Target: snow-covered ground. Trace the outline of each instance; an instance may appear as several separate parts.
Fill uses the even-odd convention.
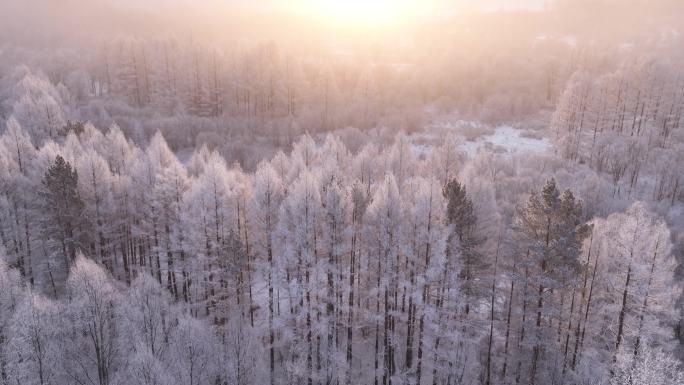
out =
[[[483,137],[473,141],[466,141],[461,144],[461,148],[469,154],[473,154],[481,147],[490,144],[496,147],[502,148],[507,152],[516,152],[539,153],[546,152],[551,148],[551,144],[548,139],[544,138],[540,139],[529,137],[522,137],[522,130],[507,126],[500,126],[495,129],[494,133]]]
[[[442,144],[448,134],[452,133],[461,139],[460,148],[468,154],[473,155],[479,149],[483,147],[490,147],[494,150],[512,153],[520,152],[533,153],[542,153],[551,149],[552,145],[548,139],[525,136],[523,130],[507,125],[491,127],[479,122],[473,122],[460,120],[434,122],[426,126],[425,131],[409,135],[415,155],[420,157],[426,155],[433,148]]]

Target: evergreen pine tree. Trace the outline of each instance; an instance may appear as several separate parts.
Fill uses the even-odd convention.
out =
[[[576,201],[571,191],[567,190],[561,194],[554,179],[549,179],[540,192],[531,194],[523,207],[518,210],[516,228],[518,232],[521,249],[526,249],[525,270],[529,271],[532,285],[537,292],[535,321],[536,331],[532,355],[530,373],[531,383],[535,383],[541,362],[548,345],[553,343],[553,327],[554,318],[561,314],[564,306],[564,298],[569,298],[570,293],[566,293],[578,277],[581,270],[580,254],[583,241],[589,234],[590,227],[582,221],[582,203]]]
[[[43,228],[43,235],[54,255],[59,255],[63,259],[65,271],[68,271],[76,257],[76,253],[80,246],[79,237],[79,224],[81,220],[81,215],[84,205],[77,190],[78,182],[78,175],[75,169],[59,155],[55,159],[54,164],[49,167],[44,176],[40,193],[42,198],[43,210],[45,214]]]
[[[447,201],[446,222],[450,227],[447,250],[447,254],[450,258],[460,252],[462,260],[460,277],[462,282],[462,289],[465,296],[464,313],[467,317],[470,311],[471,300],[476,290],[474,283],[478,271],[487,268],[476,248],[483,242],[475,233],[477,220],[472,201],[467,195],[465,185],[460,184],[456,179],[452,179],[443,187],[443,195]]]

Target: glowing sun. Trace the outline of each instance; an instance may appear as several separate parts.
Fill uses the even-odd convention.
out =
[[[379,25],[397,22],[409,15],[413,10],[415,3],[410,0],[309,0],[309,10],[323,18],[333,22],[350,26],[356,25],[361,26]]]

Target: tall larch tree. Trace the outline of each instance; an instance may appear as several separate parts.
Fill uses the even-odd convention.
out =
[[[279,272],[277,268],[276,254],[276,235],[278,220],[279,208],[283,198],[283,184],[279,176],[269,163],[260,163],[257,168],[253,195],[250,203],[252,215],[252,225],[255,235],[254,243],[255,247],[255,252],[265,264],[262,271],[266,271],[265,277],[268,287],[268,320],[269,380],[271,385],[275,384],[276,376],[275,372],[276,338],[275,322],[276,314],[276,298],[281,298],[275,294],[280,288]]]

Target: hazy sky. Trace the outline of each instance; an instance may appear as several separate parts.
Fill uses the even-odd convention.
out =
[[[437,20],[457,14],[504,9],[539,8],[548,0],[0,0],[0,41],[37,38],[57,40],[63,36],[80,36],[85,37],[115,33],[127,33],[138,34],[166,32],[234,36],[238,34],[249,36],[251,32],[258,31],[262,35],[269,32],[274,36],[280,36],[280,30],[290,31],[292,25],[299,29],[305,26],[317,28],[360,27],[373,27],[400,22]]]
[[[241,7],[248,9],[270,10],[282,8],[288,8],[299,3],[324,2],[327,0],[110,0],[114,2],[134,4],[161,4],[168,5],[173,3],[180,4],[192,4],[197,5],[210,3]],[[441,6],[447,8],[456,8],[488,10],[505,8],[509,9],[514,8],[539,8],[550,0],[416,0],[414,2],[439,4]],[[346,0],[334,0],[343,4]],[[404,0],[393,0],[393,2],[401,2]],[[372,4],[373,0],[368,1]]]
[[[538,17],[536,22],[544,28],[564,29],[564,33],[626,36],[641,30],[653,31],[664,26],[678,29],[684,14],[684,0],[0,0],[0,42],[21,43],[36,41],[49,45],[62,42],[67,38],[88,39],[105,35],[118,34],[147,35],[172,34],[184,36],[217,38],[228,41],[243,39],[304,41],[312,38],[337,37],[352,32],[362,37],[370,30],[394,37],[407,33],[411,26],[434,22],[441,28],[440,22],[453,16],[461,16],[464,21],[474,12],[478,13],[502,10],[551,10],[549,14]],[[500,23],[492,22],[492,33],[510,33]],[[532,28],[526,19],[518,17],[513,20],[520,28]]]

